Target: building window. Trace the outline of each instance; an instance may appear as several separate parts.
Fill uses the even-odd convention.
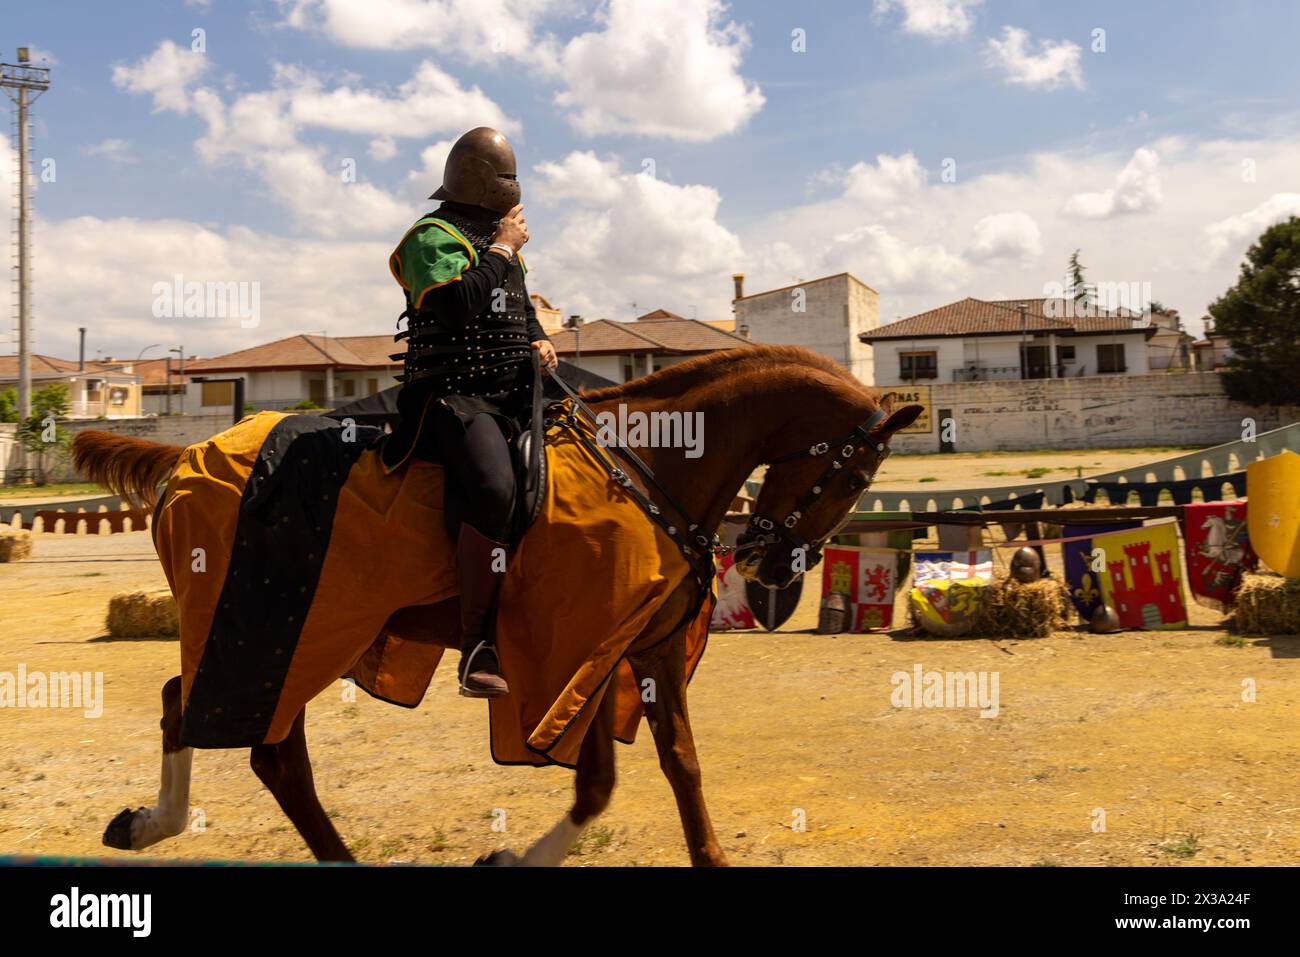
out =
[[[89,403],[97,403],[102,401],[102,396],[103,380],[97,379],[87,380],[86,387],[86,401]]]
[[[233,382],[203,382],[201,404],[205,406],[228,406],[233,404]]]
[[[627,382],[634,378],[634,367],[635,357],[630,357],[622,361],[622,381]]]
[[[323,379],[313,379],[309,381],[309,399],[318,406],[323,407],[325,400],[325,383]]]
[[[1072,345],[1062,345],[1058,347],[1058,357],[1060,362],[1073,362],[1076,358],[1076,347]]]
[[[899,352],[900,368],[900,378],[909,381],[917,379],[934,379],[938,377],[937,366],[937,352]]]
[[[356,395],[356,384],[355,380],[347,379],[342,381],[342,393],[344,397],[351,397]]]
[[[129,394],[127,387],[111,387],[109,390],[109,397],[110,404],[117,406],[125,405]]]
[[[1096,347],[1099,374],[1126,373],[1125,348],[1123,344],[1101,344]]]
[[[379,391],[379,380],[376,378],[369,378],[367,381],[367,395],[376,395]]]

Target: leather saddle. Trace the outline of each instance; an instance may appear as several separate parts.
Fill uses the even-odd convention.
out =
[[[545,440],[544,410],[546,403],[537,350],[531,350],[533,380],[530,423],[526,429],[510,443],[510,449],[516,488],[508,545],[515,546],[541,513],[549,480]],[[457,538],[464,511],[463,494],[454,483],[447,482],[444,505],[448,532],[454,542]]]

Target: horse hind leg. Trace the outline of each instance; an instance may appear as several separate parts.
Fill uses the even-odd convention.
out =
[[[124,809],[108,825],[103,836],[103,845],[124,850],[140,850],[180,833],[187,827],[189,811],[189,793],[194,749],[182,745],[180,737],[182,710],[181,695],[182,679],[177,675],[165,683],[162,690],[163,715],[160,723],[163,732],[161,782],[156,806]]]
[[[281,808],[292,822],[318,861],[351,862],[355,861],[319,801],[315,788],[305,735],[305,708],[297,717],[288,735],[280,743],[257,745],[250,750],[250,764],[255,773],[276,799]]]

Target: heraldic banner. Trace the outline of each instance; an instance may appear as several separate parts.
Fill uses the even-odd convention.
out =
[[[1176,523],[1168,522],[1098,536],[1093,539],[1094,548],[1101,550],[1100,559],[1105,568],[1100,579],[1104,602],[1114,608],[1124,629],[1177,629],[1187,626],[1187,614],[1182,591],[1181,568]]]
[[[1251,547],[1247,529],[1247,501],[1190,504],[1183,508],[1183,531],[1189,587],[1195,600],[1200,604],[1221,610],[1230,609],[1235,603],[1235,594],[1244,572],[1257,568],[1258,558]]]
[[[845,595],[850,603],[850,632],[861,632],[892,627],[897,562],[895,550],[886,548],[869,548],[846,546],[829,546],[824,549],[822,599],[834,592]]]

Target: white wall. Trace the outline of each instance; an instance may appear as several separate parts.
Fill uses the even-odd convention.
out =
[[[871,384],[875,381],[873,355],[869,347],[859,341],[857,336],[878,326],[878,297],[874,291],[844,275],[806,282],[797,286],[750,295],[734,302],[737,334],[742,325],[748,325],[750,341],[763,344],[803,346],[830,358],[847,368],[864,383]],[[802,303],[796,297],[797,291],[803,293]],[[804,311],[795,311],[800,304]]]
[[[1230,401],[1223,391],[1220,373],[1198,373],[1092,376],[1078,378],[941,383],[931,386],[931,433],[895,435],[890,447],[899,452],[938,452],[943,410],[952,412],[955,451],[1093,448],[1183,445],[1204,446],[1242,439],[1243,419],[1253,419],[1257,433],[1300,421],[1300,408],[1255,408]]]

